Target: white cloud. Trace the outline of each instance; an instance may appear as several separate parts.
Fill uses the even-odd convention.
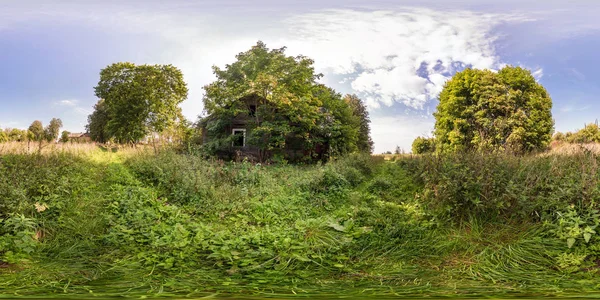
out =
[[[532,76],[538,81],[543,77],[544,73],[542,68],[538,67],[537,69],[533,70],[532,71]]]
[[[493,28],[503,22],[520,22],[530,20],[525,17],[513,14],[485,14],[466,11],[437,11],[419,8],[409,8],[396,11],[371,11],[333,10],[296,16],[286,21],[290,36],[297,37],[285,42],[291,51],[304,54],[315,59],[317,68],[336,74],[356,74],[351,81],[352,89],[368,99],[370,107],[390,106],[398,102],[413,108],[420,109],[429,100],[437,97],[445,82],[456,70],[465,66],[493,69],[502,65],[493,45],[496,37],[493,33]]]
[[[86,116],[92,113],[93,112],[89,110],[81,107],[76,107],[75,106],[74,111],[77,113],[81,115],[85,115]]]
[[[560,112],[564,113],[579,112],[587,110],[591,108],[591,106],[589,105],[581,105],[573,103],[570,104],[562,105],[559,109]]]
[[[55,105],[61,106],[65,106],[72,107],[76,106],[78,102],[77,100],[60,100],[55,102]]]
[[[68,111],[70,111],[75,113],[79,115],[86,116],[92,113],[91,112],[91,111],[79,105],[80,101],[75,99],[66,99],[64,100],[54,101],[53,103],[54,105],[59,107],[63,107]]]
[[[360,95],[375,112],[379,112],[378,117],[372,117],[373,137],[376,143],[376,151],[393,150],[397,144],[408,150],[415,136],[429,134],[433,126],[433,120],[407,116],[380,117],[391,113],[384,111],[386,107],[399,103],[418,109],[429,107],[426,103],[438,95],[447,79],[457,70],[469,65],[478,68],[496,68],[504,66],[493,45],[497,38],[496,26],[503,23],[533,21],[526,16],[512,13],[488,13],[442,9],[436,10],[417,8],[395,8],[391,10],[324,10],[301,14],[272,14],[269,18],[265,16],[212,14],[192,9],[155,9],[150,5],[141,9],[113,1],[110,5],[69,2],[49,3],[39,2],[44,8],[35,13],[26,13],[17,9],[0,11],[0,17],[14,18],[26,16],[31,20],[50,18],[73,21],[121,34],[130,31],[161,40],[144,59],[146,63],[170,63],[180,68],[190,89],[189,100],[181,105],[186,118],[193,119],[202,111],[202,86],[214,80],[210,66],[215,65],[222,66],[235,60],[235,54],[246,50],[258,40],[264,40],[270,48],[288,46],[287,54],[302,54],[314,59],[317,70],[326,74],[325,80],[335,75],[343,81],[335,80],[332,84],[344,84]],[[63,106],[75,108],[80,115],[88,114],[81,107],[64,102]],[[538,68],[539,76],[543,76],[543,70]]]
[[[163,11],[133,10],[125,5],[106,8],[82,6],[77,10],[49,8],[53,15],[91,23],[102,28],[148,33],[164,41],[155,51],[156,60],[148,63],[171,63],[182,69],[190,90],[189,100],[181,104],[185,115],[193,119],[202,109],[202,87],[214,79],[210,67],[214,65],[223,66],[234,61],[236,54],[247,49],[259,39],[265,41],[271,48],[287,46],[289,54],[303,54],[314,59],[317,70],[329,75],[341,75],[348,80],[343,83],[367,100],[371,109],[400,103],[419,110],[431,99],[436,98],[444,83],[456,70],[468,65],[478,68],[496,68],[501,65],[493,45],[496,38],[492,29],[504,22],[520,22],[530,20],[523,16],[515,14],[496,14],[451,10],[436,10],[411,7],[391,10],[326,10],[271,19],[267,22],[253,16],[238,18],[233,23],[209,14],[200,19],[190,11]]]
[[[574,79],[577,81],[584,81],[586,78],[586,76],[582,73],[577,70],[578,69],[573,68],[569,68],[568,71],[569,75]]]

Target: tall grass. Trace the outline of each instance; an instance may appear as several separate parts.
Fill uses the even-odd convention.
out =
[[[441,155],[426,155],[400,162],[410,167],[415,180],[423,186],[420,201],[438,216],[454,221],[465,220],[473,216],[485,219],[497,219],[501,221],[511,219],[533,221],[549,217],[557,211],[564,210],[573,205],[582,208],[590,205],[595,206],[600,196],[600,173],[598,172],[599,156],[589,152],[582,152],[572,155],[554,155],[519,157],[502,154],[480,154],[476,153]]]
[[[391,161],[357,154],[322,165],[263,165],[246,162],[230,163],[151,149],[110,149],[67,145],[63,148],[28,154],[14,149],[0,153],[0,256],[4,267],[0,269],[0,290],[21,295],[46,293],[112,295],[189,295],[204,296],[214,292],[273,295],[300,293],[395,295],[501,294],[521,292],[542,294],[594,289],[600,282],[596,278],[600,239],[588,230],[600,222],[596,203],[599,197],[597,156],[589,152],[568,156],[517,157],[502,155],[461,154],[442,156],[400,156]]]

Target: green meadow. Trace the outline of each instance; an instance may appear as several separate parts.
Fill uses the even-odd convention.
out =
[[[444,297],[599,296],[600,240],[598,234],[600,189],[599,156],[590,151],[523,156],[467,153],[392,156],[390,160],[368,155],[351,155],[322,164],[305,165],[261,164],[212,160],[171,150],[115,149],[86,146],[44,151],[33,154],[13,149],[0,155],[0,297],[30,296],[75,297],[303,297],[440,296]]]

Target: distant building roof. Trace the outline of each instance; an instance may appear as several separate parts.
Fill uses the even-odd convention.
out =
[[[71,133],[67,136],[70,138],[74,138],[89,137],[89,134],[87,133]]]

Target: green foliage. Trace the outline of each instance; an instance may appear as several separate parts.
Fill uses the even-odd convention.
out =
[[[88,117],[88,122],[85,129],[89,132],[91,140],[101,143],[107,143],[110,139],[111,135],[108,131],[108,126],[109,116],[108,112],[107,107],[104,100],[100,99],[94,106],[94,111]]]
[[[13,214],[4,219],[0,219],[0,260],[9,263],[16,263],[29,258],[37,248],[36,233],[36,225],[35,221],[20,214]]]
[[[557,141],[572,143],[600,143],[600,128],[597,123],[591,123],[585,125],[585,127],[575,132],[570,132],[564,133],[558,132],[554,135],[553,139]]]
[[[556,132],[553,136],[553,140],[557,141],[562,142],[566,140],[566,137],[564,133],[560,132]]]
[[[60,129],[63,125],[61,119],[53,118],[50,122],[46,128],[44,128],[42,122],[38,120],[34,121],[29,127],[26,133],[15,130],[11,131],[11,137],[13,140],[22,141],[29,140],[39,142],[39,146],[41,151],[42,143],[44,141],[50,142],[58,140]]]
[[[346,100],[332,89],[316,82],[323,75],[315,73],[312,60],[303,56],[285,56],[285,48],[269,50],[263,42],[259,42],[251,49],[236,56],[236,62],[226,65],[225,69],[213,67],[217,80],[205,87],[205,109],[209,116],[199,121],[202,127],[206,128],[207,140],[205,147],[209,153],[214,154],[233,151],[231,130],[234,119],[246,118],[247,143],[258,150],[259,160],[263,161],[269,158],[281,157],[287,160],[305,160],[315,156],[335,156],[359,150],[368,152],[371,146],[369,140],[368,115],[362,102],[356,96],[349,96]],[[256,111],[250,114],[250,106],[254,106]],[[299,152],[299,158],[291,154],[294,151]]]
[[[358,117],[360,121],[359,134],[357,144],[357,146],[360,152],[368,153],[372,153],[373,149],[373,142],[370,136],[370,122],[369,114],[367,110],[366,106],[362,100],[356,95],[352,94],[353,95],[346,95],[344,99],[352,109],[354,115]]]
[[[600,224],[600,213],[598,213],[598,209],[593,206],[589,209],[583,211],[586,215],[581,216],[575,209],[575,205],[571,205],[567,211],[563,213],[557,213],[558,217],[556,227],[553,231],[557,237],[565,241],[568,247],[571,248],[579,241],[579,243],[589,244],[593,240],[598,240],[596,230],[595,230]]]
[[[487,151],[499,149],[520,153],[542,150],[547,147],[551,139],[553,131],[553,122],[551,112],[552,102],[546,90],[539,84],[535,80],[529,71],[518,67],[506,66],[497,73],[487,70],[467,69],[461,72],[456,73],[452,79],[446,83],[440,95],[440,102],[434,115],[436,119],[434,134],[440,151],[474,150]]]
[[[95,93],[98,98],[104,99],[104,104],[98,103],[95,109],[102,109],[89,117],[89,128],[98,140],[113,137],[120,143],[136,142],[150,133],[161,133],[166,129],[174,125],[178,119],[182,119],[181,110],[178,105],[186,99],[188,90],[181,71],[172,65],[143,65],[137,66],[132,63],[115,63],[103,69],[100,74],[100,80],[95,88]],[[103,123],[107,126],[102,130]]]
[[[565,209],[556,212],[555,218],[545,224],[550,236],[560,239],[568,249],[564,251],[557,251],[555,258],[558,268],[566,272],[577,272],[586,267],[595,267],[598,259],[600,259],[600,237],[598,236],[597,229],[600,224],[600,215],[598,207],[593,203],[582,205],[572,205]]]
[[[333,89],[320,85],[315,88],[314,94],[321,102],[321,113],[317,122],[317,126],[313,131],[313,142],[308,145],[314,148],[317,144],[326,145],[329,157],[339,156],[358,151],[368,153],[370,152],[370,148],[364,144],[370,142],[368,123],[368,112],[362,111],[363,115],[358,115],[361,113],[360,109],[364,107],[360,99],[356,98],[350,101],[346,98],[342,98],[340,94],[336,93]],[[363,122],[367,127],[363,129]],[[365,138],[365,141],[361,141],[360,138]]]
[[[491,220],[501,218],[514,218],[533,221],[552,214],[555,210],[562,210],[571,205],[592,205],[600,195],[600,176],[598,176],[598,157],[592,154],[582,154],[565,157],[546,156],[542,157],[518,157],[502,154],[456,153],[440,155],[426,155],[415,158],[404,158],[415,161],[404,165],[410,167],[417,181],[424,186],[420,201],[439,216],[446,219],[460,222],[475,217]]]
[[[109,295],[199,295],[204,292],[225,293],[251,289],[257,293],[284,294],[328,291],[348,293],[347,287],[359,288],[362,295],[427,295],[503,293],[507,291],[551,294],[596,288],[600,245],[596,231],[599,220],[596,201],[600,195],[597,156],[590,153],[574,156],[542,156],[520,157],[482,153],[403,156],[392,162],[374,156],[354,154],[334,159],[324,165],[267,165],[244,162],[226,163],[173,152],[106,152],[99,150],[86,154],[50,153],[0,156],[0,282],[4,290],[39,296],[51,293]]]
[[[127,163],[144,183],[157,187],[158,195],[152,195],[148,190],[137,188],[135,192],[123,191],[111,198],[124,200],[113,204],[110,240],[123,246],[126,252],[134,251],[130,241],[136,241],[135,247],[147,250],[136,257],[142,259],[146,265],[165,267],[158,262],[168,261],[167,267],[174,267],[185,258],[187,267],[204,265],[209,262],[231,274],[253,274],[265,272],[282,274],[302,272],[309,270],[334,271],[347,268],[348,252],[354,246],[353,240],[367,233],[367,228],[354,226],[354,221],[346,216],[340,219],[322,214],[343,206],[351,187],[350,180],[357,183],[373,173],[372,161],[368,157],[356,156],[338,161],[323,169],[319,167],[308,167],[305,171],[293,166],[269,168],[247,163],[218,165],[194,157],[164,153],[155,157],[136,157]],[[183,247],[178,250],[157,246],[165,239]],[[181,240],[169,235],[174,232],[182,233]],[[193,219],[191,215],[203,217]]]
[[[8,129],[4,132],[7,132],[8,139],[11,141],[18,141],[20,142],[27,141],[29,137],[28,132],[28,130],[21,130],[14,128],[9,130]]]
[[[116,200],[110,204],[107,218],[110,229],[104,237],[105,242],[127,253],[135,253],[135,258],[141,261],[143,265],[165,269],[184,266],[193,267],[194,257],[204,242],[203,235],[209,233],[201,231],[197,224],[184,214],[180,213],[177,208],[157,199],[151,190],[139,187],[118,186],[114,188],[111,198]]]
[[[37,120],[36,120],[29,126],[28,130],[31,134],[31,140],[40,142],[44,140],[45,138],[45,131],[41,121]]]
[[[70,132],[65,130],[65,131],[62,132],[61,135],[60,141],[63,143],[65,143],[69,142],[69,138]]]
[[[435,139],[433,138],[418,137],[413,141],[412,146],[412,153],[415,154],[420,154],[431,153],[435,151]]]
[[[9,138],[5,131],[4,131],[0,129],[0,143],[3,143],[9,141]]]
[[[53,118],[50,122],[48,126],[44,129],[44,133],[46,141],[51,142],[55,141],[59,138],[60,129],[63,125],[61,119]]]

